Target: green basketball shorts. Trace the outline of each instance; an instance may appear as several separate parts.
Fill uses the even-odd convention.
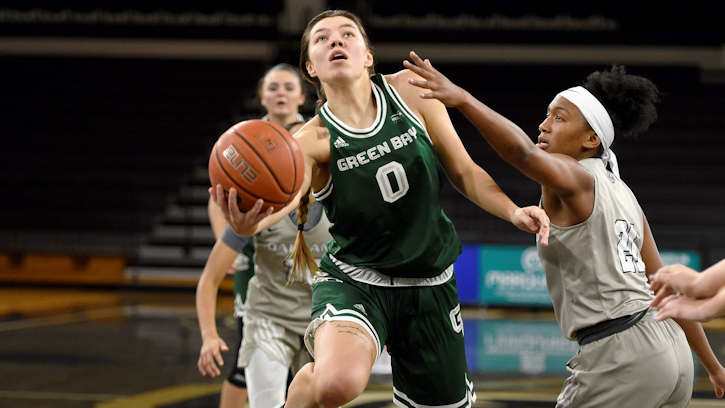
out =
[[[392,362],[394,393],[394,403],[401,407],[444,406],[449,408],[470,407],[475,400],[475,392],[466,363],[463,328],[455,278],[451,269],[449,278],[432,286],[415,286],[415,279],[405,279],[405,284],[393,284],[386,286],[373,285],[352,279],[326,257],[321,264],[322,274],[314,281],[312,299],[312,320],[304,339],[310,353],[314,353],[314,331],[325,321],[344,321],[358,323],[366,330],[375,343],[379,357],[383,346],[387,346]],[[419,280],[429,283],[431,279]]]

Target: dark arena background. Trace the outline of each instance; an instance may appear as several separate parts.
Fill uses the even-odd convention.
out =
[[[196,367],[201,341],[194,305],[195,287],[214,241],[207,217],[209,151],[219,135],[235,123],[262,115],[255,95],[256,82],[266,69],[282,61],[298,66],[300,35],[308,19],[326,8],[346,8],[364,19],[374,47],[377,72],[396,73],[411,49],[430,61],[445,74],[535,138],[549,102],[557,92],[580,83],[591,72],[622,63],[630,73],[651,78],[663,93],[657,122],[637,140],[620,139],[614,144],[623,178],[641,201],[665,263],[685,263],[700,271],[725,257],[725,31],[714,3],[629,1],[591,2],[576,1],[540,2],[445,1],[431,5],[416,1],[269,0],[200,2],[104,2],[98,7],[82,2],[4,1],[0,6],[0,183],[0,407],[163,408],[217,407],[222,379],[202,378]],[[478,395],[476,407],[553,407],[566,375],[565,364],[578,347],[564,338],[555,321],[532,237],[479,209],[445,182],[443,204],[465,246],[456,268],[463,313],[468,362]],[[454,124],[472,158],[489,173],[519,206],[538,204],[541,188],[504,162],[458,111],[449,110]],[[392,407],[391,376],[374,373],[367,390],[350,407]],[[220,334],[234,345],[231,278],[223,283],[217,311]],[[696,360],[696,379],[692,407],[725,406],[715,398],[704,367]],[[716,319],[704,325],[718,359],[725,363],[725,320]],[[313,114],[315,96],[311,87],[304,114]]]

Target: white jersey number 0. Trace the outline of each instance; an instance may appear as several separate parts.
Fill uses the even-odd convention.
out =
[[[377,170],[376,177],[378,184],[384,200],[389,203],[393,203],[405,195],[409,189],[409,184],[405,170],[401,164],[395,161],[394,161],[382,166]],[[391,181],[391,175],[395,180],[398,188],[394,187]]]

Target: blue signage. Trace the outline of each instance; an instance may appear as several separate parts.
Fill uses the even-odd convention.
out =
[[[461,303],[468,304],[531,306],[552,306],[546,285],[545,274],[535,246],[470,245],[463,245],[463,252],[454,265]],[[680,263],[696,270],[700,269],[700,254],[694,251],[659,251],[665,265]]]

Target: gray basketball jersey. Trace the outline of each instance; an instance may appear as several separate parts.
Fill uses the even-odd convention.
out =
[[[303,336],[311,319],[311,276],[305,283],[295,282],[286,286],[291,271],[292,259],[288,257],[293,250],[298,229],[296,223],[287,216],[277,223],[255,235],[254,241],[255,245],[255,275],[250,279],[245,310],[260,317],[269,319]],[[308,231],[303,232],[307,245],[318,262],[327,250],[326,244],[331,240],[329,229],[331,224],[324,213],[317,224]]]
[[[537,241],[539,256],[545,269],[548,289],[552,299],[557,320],[562,331],[568,339],[575,340],[577,330],[608,320],[632,314],[647,308],[653,297],[645,275],[645,267],[640,255],[644,233],[642,209],[628,186],[605,168],[601,158],[591,158],[578,162],[593,174],[595,182],[595,195],[593,211],[589,218],[580,224],[568,227],[561,227],[551,224],[548,248]]]

